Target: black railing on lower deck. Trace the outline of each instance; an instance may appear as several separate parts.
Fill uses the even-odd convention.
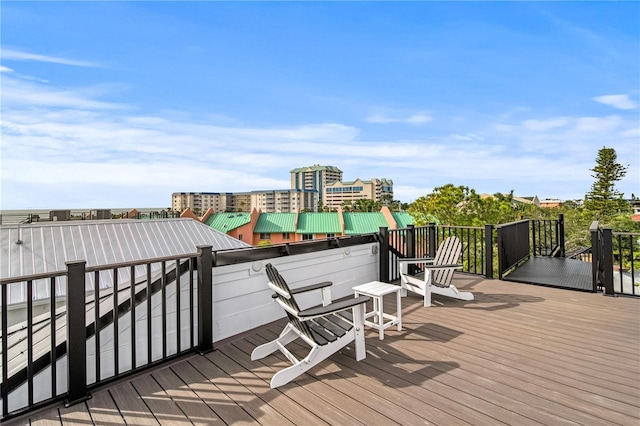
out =
[[[533,256],[540,256],[565,257],[564,215],[560,213],[558,219],[542,219],[530,220],[531,244]]]
[[[455,236],[459,238],[463,245],[461,260],[463,267],[463,272],[484,276],[488,278],[493,278],[493,225],[482,227],[450,226],[438,226],[431,224],[429,225],[416,227],[410,224],[407,228],[392,230],[385,228],[380,229],[381,250],[380,273],[381,280],[394,281],[400,278],[398,267],[398,259],[416,257],[434,257],[439,243],[449,236]]]

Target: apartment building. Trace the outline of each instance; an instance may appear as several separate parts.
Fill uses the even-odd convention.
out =
[[[278,190],[255,191],[239,193],[207,193],[181,192],[172,194],[172,207],[174,211],[182,212],[188,208],[197,214],[202,214],[211,208],[214,213],[227,212],[247,212],[256,209],[265,212],[280,213],[278,212],[317,211],[319,192],[291,189]]]
[[[317,191],[319,196],[319,201],[323,202],[324,188],[331,183],[341,181],[343,172],[336,167],[332,166],[313,165],[313,166],[298,168],[291,170],[291,189]]]
[[[179,192],[172,194],[172,201],[171,205],[173,211],[182,212],[188,208],[195,212],[202,213],[211,208],[216,212],[225,212],[231,207],[232,197],[231,193],[194,192]]]
[[[393,181],[384,178],[380,179],[374,178],[367,181],[359,179],[352,181],[338,182],[333,182],[325,186],[323,192],[323,205],[334,211],[345,202],[354,202],[360,199],[369,199],[375,201],[382,201],[387,196],[393,197]]]
[[[265,213],[278,213],[295,212],[307,210],[312,211],[316,211],[318,206],[319,196],[319,192],[297,189],[287,189],[283,190],[263,191],[255,191],[251,192],[251,208],[259,210]]]

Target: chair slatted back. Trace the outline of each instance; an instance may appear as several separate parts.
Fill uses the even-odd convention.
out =
[[[458,238],[454,236],[450,236],[443,241],[438,248],[433,263],[435,265],[449,265],[458,263],[462,250],[462,244]],[[446,287],[450,285],[455,271],[452,269],[432,270],[432,281],[434,285]]]
[[[301,320],[297,317],[297,313],[301,310],[290,291],[289,287],[285,280],[273,265],[269,263],[265,267],[267,275],[271,284],[278,289],[274,296],[284,309],[292,325],[311,340],[315,340],[307,322]]]

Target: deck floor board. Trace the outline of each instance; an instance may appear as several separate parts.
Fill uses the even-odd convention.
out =
[[[541,286],[532,286],[459,274],[453,279],[459,288],[474,292],[476,301],[466,302],[434,296],[434,306],[425,309],[418,295],[403,298],[403,331],[388,328],[381,342],[376,330],[366,329],[367,358],[357,363],[351,344],[294,381],[275,390],[268,387],[273,374],[289,364],[280,352],[252,362],[249,355],[255,346],[274,338],[284,326],[284,320],[265,325],[234,340],[218,343],[216,350],[203,356],[192,354],[159,368],[124,379],[94,391],[92,399],[72,407],[52,406],[6,422],[7,426],[15,424],[73,424],[120,425],[126,420],[133,424],[213,424],[248,423],[268,425],[327,424],[538,425],[640,425],[640,299],[619,297]],[[307,346],[296,342],[290,345],[293,352],[302,357]],[[391,312],[395,311],[395,300],[387,299],[384,306]]]

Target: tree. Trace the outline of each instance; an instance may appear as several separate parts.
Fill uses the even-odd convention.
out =
[[[613,148],[604,147],[598,151],[596,159],[596,166],[591,170],[595,179],[590,191],[585,195],[585,208],[595,213],[602,218],[609,217],[623,210],[628,207],[622,198],[622,194],[615,189],[615,183],[623,178],[626,174],[628,166],[624,166],[617,162],[617,154]]]

